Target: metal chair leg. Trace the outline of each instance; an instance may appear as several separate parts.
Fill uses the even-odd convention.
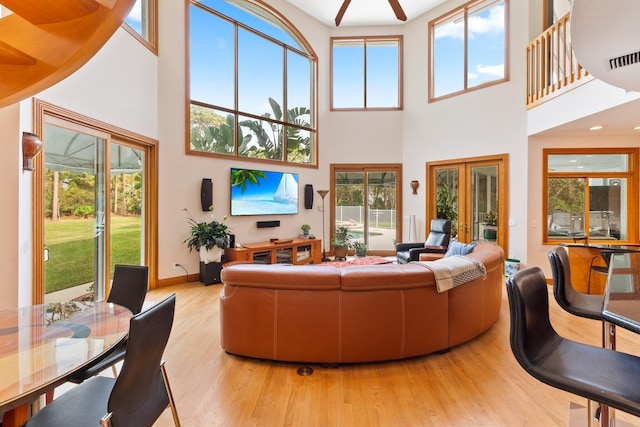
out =
[[[167,392],[169,400],[169,405],[171,409],[174,421],[175,426],[177,427],[181,426],[172,392],[167,375],[164,361],[162,361],[160,366],[163,378]]]

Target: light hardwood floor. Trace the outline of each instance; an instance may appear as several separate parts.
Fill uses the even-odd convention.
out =
[[[158,301],[174,291],[177,295],[176,319],[164,357],[183,427],[216,426],[299,426],[303,427],[364,426],[567,426],[569,401],[586,404],[584,399],[550,387],[530,377],[515,361],[509,346],[509,312],[505,290],[500,319],[492,328],[476,339],[454,348],[450,352],[393,362],[345,365],[332,369],[313,364],[312,376],[298,376],[297,369],[305,364],[281,363],[249,359],[226,354],[219,346],[218,305],[219,285],[205,287],[198,282],[156,289],[148,294],[147,301]],[[578,318],[561,311],[551,296],[551,319],[558,333],[569,338],[600,346],[600,323]],[[618,327],[618,350],[640,355],[640,337]],[[173,426],[171,415],[167,409],[155,426]],[[616,411],[618,418],[640,427],[640,419]]]

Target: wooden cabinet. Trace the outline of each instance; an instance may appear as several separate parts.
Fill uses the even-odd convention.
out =
[[[274,242],[269,242],[247,243],[238,248],[227,248],[225,251],[225,260],[230,261],[244,261],[263,264],[273,264],[277,263],[292,264],[298,265],[312,263],[321,263],[322,258],[321,247],[321,240],[317,239],[309,239],[295,238],[293,239],[284,239]]]

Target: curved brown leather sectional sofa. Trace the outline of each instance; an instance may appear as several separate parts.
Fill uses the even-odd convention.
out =
[[[221,276],[224,286],[220,296],[221,345],[226,352],[250,357],[293,362],[348,363],[401,359],[445,350],[476,337],[493,325],[498,318],[502,301],[504,252],[498,245],[479,242],[468,257],[483,261],[487,271],[487,278],[474,280],[442,293],[437,292],[433,271],[415,263],[355,266],[340,269],[325,265],[307,265],[303,266],[242,264],[225,267]]]

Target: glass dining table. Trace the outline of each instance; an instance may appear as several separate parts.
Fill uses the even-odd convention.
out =
[[[615,349],[616,327],[621,327],[636,333],[640,334],[640,251],[613,253],[609,264],[609,271],[607,277],[602,315],[606,327],[605,348]],[[613,409],[609,408],[602,425],[613,425],[613,423],[604,423],[613,420]],[[618,421],[615,425],[619,426],[627,425]]]
[[[132,313],[129,309],[112,303],[75,301],[66,303],[35,305],[0,311],[0,413],[3,427],[22,425],[28,419],[31,404],[41,396],[67,381],[72,374],[91,363],[126,338]]]
[[[605,296],[603,310],[603,318],[607,321],[613,324],[640,334],[640,252],[625,252],[623,253],[614,253],[611,258],[605,291]]]

